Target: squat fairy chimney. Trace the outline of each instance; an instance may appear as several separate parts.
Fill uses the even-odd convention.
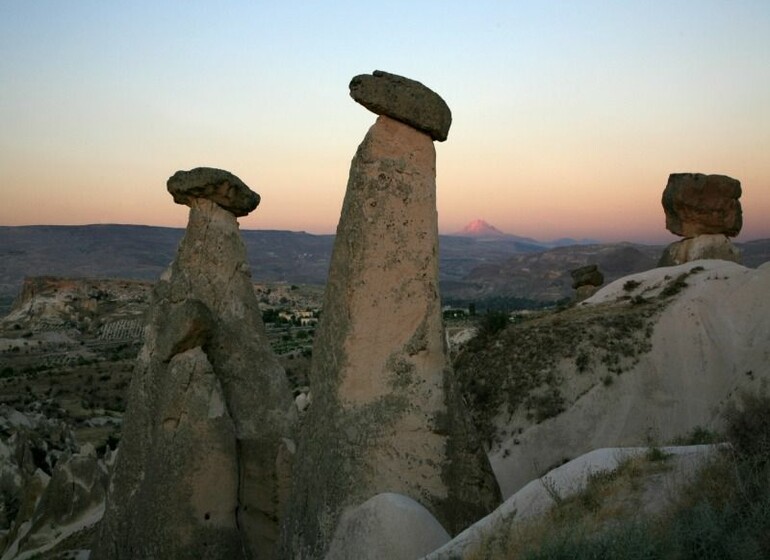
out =
[[[576,290],[576,301],[582,301],[592,296],[600,288],[604,281],[604,277],[596,264],[590,264],[571,271],[571,275],[573,279],[572,287]]]
[[[707,175],[696,173],[676,173],[670,175],[662,196],[662,203],[665,212],[667,229],[676,235],[683,236],[683,240],[673,243],[666,248],[659,262],[659,266],[669,266],[700,259],[718,259],[740,262],[740,252],[728,238],[738,235],[742,226],[742,209],[739,199],[742,193],[740,181],[724,175]]]
[[[406,495],[422,503],[449,531],[458,531],[493,509],[499,501],[499,491],[485,455],[464,414],[445,349],[438,285],[438,244],[434,139],[446,139],[452,115],[439,96],[418,82],[380,71],[371,76],[357,76],[349,85],[354,99],[380,115],[365,137],[353,159],[332,257],[320,324],[316,333],[310,377],[313,401],[306,414],[298,448],[289,517],[282,533],[282,552],[286,558],[323,558],[341,514],[386,491]]]
[[[144,345],[138,357],[125,414],[123,435],[93,559],[166,558],[273,558],[278,529],[277,525],[288,473],[279,471],[280,457],[294,419],[292,399],[286,376],[270,349],[249,274],[236,216],[246,215],[257,206],[260,197],[229,172],[214,169],[202,168],[178,172],[168,180],[168,189],[176,202],[190,206],[189,222],[175,260],[154,288]]]

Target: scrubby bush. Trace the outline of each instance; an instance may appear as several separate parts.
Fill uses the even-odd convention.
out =
[[[756,461],[766,461],[770,459],[770,397],[767,393],[767,388],[763,385],[757,393],[742,392],[739,396],[738,403],[732,400],[725,411],[726,429],[726,435],[736,452],[743,458],[747,458]]]
[[[623,285],[623,290],[629,292],[635,290],[641,284],[639,281],[633,280],[627,280]]]
[[[499,311],[488,311],[483,317],[479,325],[479,331],[480,335],[488,337],[493,335],[503,330],[509,323],[509,316],[507,313]]]

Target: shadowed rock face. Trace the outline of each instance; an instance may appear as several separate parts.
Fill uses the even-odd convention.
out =
[[[446,141],[452,118],[450,109],[440,96],[419,82],[393,74],[377,70],[371,75],[360,75],[353,78],[349,86],[351,98],[376,114],[387,116],[404,123],[431,136],[436,141]]]
[[[571,276],[573,280],[572,288],[575,289],[585,286],[592,286],[597,287],[602,285],[604,281],[604,277],[596,264],[590,264],[571,271]]]
[[[732,237],[740,232],[742,225],[742,211],[739,199],[741,195],[741,184],[735,179],[721,175],[707,175],[696,173],[678,173],[670,175],[662,197],[662,202],[666,216],[666,228],[677,236],[692,237],[703,234],[722,234]]]
[[[284,558],[323,558],[341,512],[385,491],[403,494],[423,503],[449,531],[457,531],[493,508],[500,496],[482,449],[473,439],[454,392],[444,347],[438,284],[438,245],[435,191],[435,150],[429,135],[382,115],[368,132],[354,157],[334,248],[324,302],[322,319],[316,334],[311,377],[313,401],[306,414],[297,459],[289,517],[281,535]]]
[[[191,208],[188,226],[175,261],[155,286],[144,346],[138,357],[125,417],[124,430],[94,558],[273,558],[283,481],[289,474],[275,467],[294,418],[291,396],[286,378],[269,347],[246,265],[246,255],[234,214],[209,199],[193,197],[186,202]]]

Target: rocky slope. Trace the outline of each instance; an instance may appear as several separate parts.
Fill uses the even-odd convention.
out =
[[[654,269],[619,280],[605,287],[585,304],[561,311],[524,316],[497,336],[473,341],[457,364],[466,386],[466,395],[491,446],[490,457],[506,496],[557,464],[600,446],[662,444],[695,427],[716,428],[724,401],[744,388],[758,387],[768,376],[768,265],[756,270],[721,261],[707,261],[663,269]],[[139,312],[137,300],[151,288],[144,283],[77,282],[42,279],[27,286],[14,322],[4,321],[2,363],[15,369],[2,378],[2,400],[30,418],[42,414],[54,421],[64,420],[79,443],[90,442],[103,454],[110,436],[120,431],[120,413],[134,354],[122,339],[98,340],[104,326],[127,320]],[[89,529],[72,521],[70,536],[55,547],[74,550],[89,540]],[[282,292],[261,286],[256,293],[268,303],[294,295],[288,287]],[[32,551],[40,539],[31,535],[18,543]],[[22,484],[18,482],[7,492],[12,508]],[[47,348],[45,364],[33,351]],[[30,506],[24,519],[31,519],[35,509]],[[7,545],[18,540],[8,532]],[[48,449],[61,454],[53,444],[47,442]],[[6,531],[11,531],[12,519],[5,522]],[[5,431],[6,446],[13,431]],[[68,354],[74,357],[65,363],[60,360]]]
[[[668,442],[697,428],[718,429],[722,408],[741,390],[755,390],[770,378],[770,264],[753,270],[728,261],[696,261],[675,267],[654,269],[615,281],[578,306],[556,313],[549,313],[512,325],[497,335],[470,345],[456,364],[478,422],[489,440],[491,462],[506,497],[550,468],[595,448]]]

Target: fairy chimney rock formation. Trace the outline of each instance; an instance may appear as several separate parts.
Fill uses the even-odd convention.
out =
[[[473,436],[454,386],[445,349],[438,285],[438,243],[434,145],[430,134],[383,114],[367,132],[353,159],[334,247],[320,324],[316,332],[310,381],[313,401],[304,418],[298,449],[288,519],[282,530],[282,555],[287,558],[323,558],[341,515],[378,494],[389,492],[410,496],[425,507],[452,533],[488,513],[499,501],[499,491],[482,448]],[[416,115],[429,114],[436,102],[428,100],[424,107],[411,92],[416,82],[378,72],[373,80],[385,80],[394,100],[409,100],[410,111]],[[360,91],[360,83],[354,78],[350,89]]]
[[[571,271],[571,275],[573,280],[572,286],[576,291],[576,300],[581,301],[593,295],[604,282],[604,277],[596,264],[590,264]]]
[[[740,262],[740,252],[728,238],[738,235],[742,227],[741,186],[738,180],[722,175],[707,175],[696,173],[676,173],[670,175],[662,196],[662,203],[666,218],[666,227],[670,232],[685,238],[668,246],[665,250],[659,262],[659,266],[671,266],[699,259],[719,259]]]
[[[662,196],[662,203],[666,217],[666,228],[676,235],[689,238],[704,234],[723,234],[733,238],[740,232],[742,225],[742,211],[739,199],[742,193],[740,181],[723,175],[706,175],[698,173],[676,173],[670,175]]]
[[[590,264],[570,271],[573,279],[572,288],[576,289],[583,286],[589,286],[598,287],[602,285],[604,281],[604,276],[599,270],[597,264]]]
[[[246,263],[246,254],[235,217],[255,208],[259,197],[230,172],[202,168],[175,174],[167,184],[176,201],[190,206],[189,222],[176,257],[154,289],[143,348],[139,354],[130,389],[121,443],[97,543],[93,553],[93,559],[154,558],[273,558],[286,470],[279,467],[294,418],[291,394],[286,376],[270,349]]]
[[[167,181],[167,189],[177,204],[190,206],[193,200],[197,198],[210,200],[237,217],[241,217],[247,215],[257,207],[260,201],[259,195],[246,186],[238,177],[224,170],[202,167],[186,171],[178,171]]]
[[[351,81],[349,86],[351,98],[377,115],[384,115],[404,123],[431,136],[432,140],[443,141],[447,139],[452,120],[450,108],[440,96],[420,82],[376,69],[371,76],[367,74],[355,76]]]

